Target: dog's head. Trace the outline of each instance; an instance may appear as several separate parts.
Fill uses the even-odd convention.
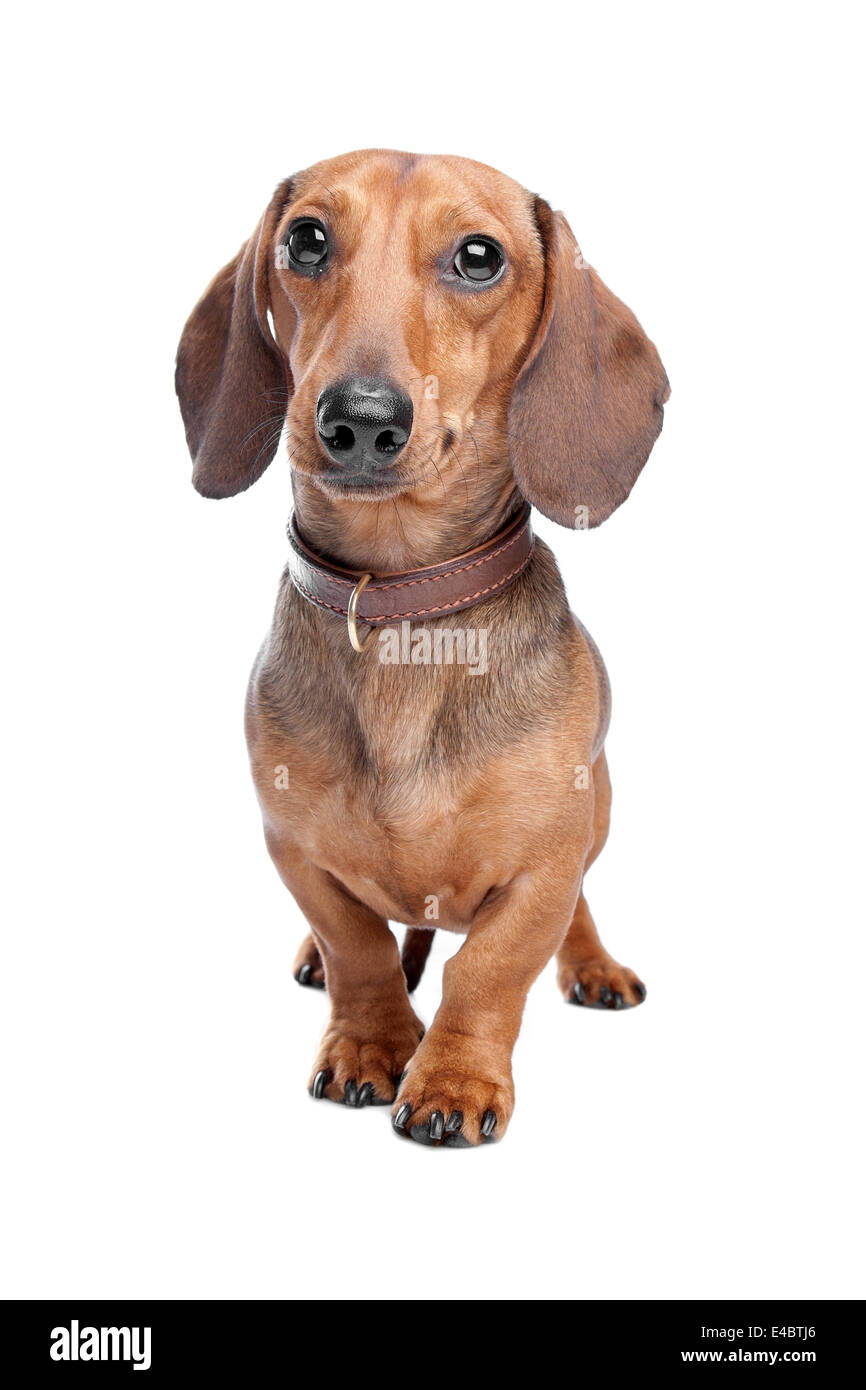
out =
[[[585,264],[565,218],[499,172],[465,159],[367,151],[324,162],[280,185],[252,237],[212,283],[186,323],[178,354],[177,385],[198,491],[213,497],[231,496],[252,484],[272,460],[285,425],[292,468],[328,497],[364,502],[434,490],[465,481],[467,468],[511,474],[524,497],[559,523],[597,525],[625,500],[660,430],[669,385],[657,352],[634,317]]]

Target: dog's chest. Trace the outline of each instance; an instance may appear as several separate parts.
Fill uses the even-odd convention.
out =
[[[490,606],[472,611],[473,627],[487,630],[486,643],[454,650],[450,662],[399,634],[389,653],[374,646],[361,654],[351,651],[340,624],[321,622],[289,594],[289,618],[277,624],[254,672],[248,707],[248,733],[253,770],[270,838],[335,876],[353,893],[389,919],[424,924],[434,898],[440,925],[465,926],[485,894],[549,852],[551,843],[570,836],[587,800],[575,797],[573,767],[588,763],[597,724],[595,686],[589,654],[580,654],[572,625],[555,624],[551,632],[538,631],[536,613],[547,614],[547,607],[526,608],[520,623]]]
[[[302,759],[295,763],[297,803],[281,810],[282,823],[309,860],[334,875],[348,890],[388,919],[416,925],[434,924],[463,931],[469,924],[480,902],[493,886],[508,880],[527,848],[525,782],[522,791],[512,769],[494,761],[464,778],[450,769],[435,770],[420,754],[414,740],[395,749],[380,744],[377,774],[368,766],[359,775],[347,777],[345,769],[333,765],[324,776],[311,776]],[[518,844],[520,828],[525,843]]]
[[[337,699],[318,703],[321,719],[313,737],[292,735],[292,721],[257,720],[251,742],[254,771],[266,818],[279,838],[289,840],[313,863],[333,874],[357,897],[391,920],[465,930],[486,894],[509,879],[548,846],[552,835],[567,835],[570,820],[580,809],[564,771],[570,757],[547,720],[521,725],[510,705],[511,719],[504,720],[497,686],[466,674],[401,670],[382,669],[355,692],[349,709]],[[271,787],[271,768],[281,763],[284,769],[283,788]],[[454,683],[476,680],[472,693]]]

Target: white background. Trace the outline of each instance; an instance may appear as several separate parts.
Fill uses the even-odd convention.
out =
[[[2,1292],[15,1296],[550,1299],[861,1296],[863,1104],[862,698],[863,344],[859,17],[853,4],[353,5],[211,4],[21,6],[5,31],[3,543],[5,878],[2,999]],[[247,672],[268,623],[284,556],[290,482],[281,458],[250,493],[218,504],[195,495],[172,383],[175,343],[194,300],[252,229],[278,179],[323,157],[370,145],[465,154],[499,167],[567,212],[586,255],[658,342],[673,388],[663,435],[629,503],[596,533],[579,536],[539,523],[560,558],[573,604],[602,647],[614,685],[612,837],[587,886],[606,945],[649,983],[647,1006],[620,1016],[564,1007],[549,969],[532,991],[515,1058],[518,1107],[505,1143],[479,1152],[438,1152],[395,1140],[384,1112],[313,1104],[304,1091],[327,1000],[292,983],[289,968],[304,925],[265,854],[240,724]],[[416,1005],[427,1022],[436,1008],[443,956],[459,942],[440,936]]]

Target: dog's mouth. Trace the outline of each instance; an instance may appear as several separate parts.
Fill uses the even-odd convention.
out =
[[[406,491],[412,485],[411,480],[390,471],[383,472],[372,469],[361,469],[355,472],[345,472],[339,469],[327,468],[309,476],[328,496],[349,500],[360,500],[381,501],[394,497]]]
[[[335,462],[326,456],[316,440],[300,441],[289,433],[288,448],[290,464],[293,470],[307,479],[328,497],[339,500],[380,501],[390,499],[411,489],[415,482],[412,474],[394,463],[388,465],[372,459],[361,458],[345,464]]]

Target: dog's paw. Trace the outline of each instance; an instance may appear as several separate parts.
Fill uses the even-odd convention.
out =
[[[613,1010],[635,1007],[643,1002],[647,994],[646,987],[632,970],[621,965],[610,956],[605,955],[582,960],[577,963],[559,965],[557,981],[566,1002],[582,1006]]]
[[[320,955],[312,937],[308,935],[301,944],[295,959],[292,969],[293,976],[298,983],[304,986],[325,990],[324,971]]]
[[[460,1064],[448,1047],[440,1045],[426,1053],[420,1052],[413,1059],[403,1080],[392,1112],[392,1124],[398,1134],[425,1145],[464,1148],[495,1142],[503,1137],[513,1112],[514,1092],[507,1060],[502,1068],[492,1059],[471,1069]]]
[[[371,1105],[385,1105],[393,1101],[402,1075],[423,1034],[423,1026],[413,1014],[411,1019],[383,1028],[374,1035],[349,1023],[332,1022],[322,1040],[308,1087],[309,1093],[316,1099],[326,1099],[355,1108]]]

